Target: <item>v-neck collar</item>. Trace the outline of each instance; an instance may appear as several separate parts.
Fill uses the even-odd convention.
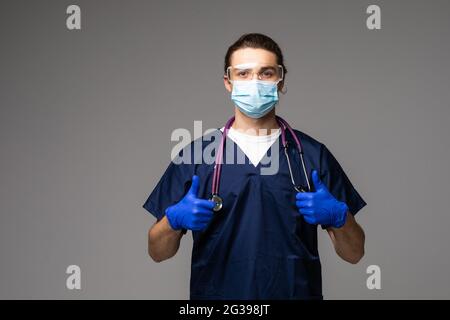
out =
[[[254,136],[258,138],[253,139],[252,140],[253,136],[249,137],[230,127],[230,131],[228,133],[227,138],[229,138],[239,147],[240,151],[244,153],[246,157],[252,165],[256,168],[266,156],[269,149],[271,149],[273,144],[277,142],[281,134],[280,129],[277,132],[262,136]],[[263,147],[266,147],[265,150],[258,155],[259,157],[258,161],[256,162],[251,161],[250,157],[251,153],[250,150],[243,150],[244,144],[242,143],[259,143],[258,139],[259,141],[265,142],[271,142],[270,145],[268,143]],[[240,141],[239,138],[247,141]],[[233,139],[233,136],[238,139]],[[268,141],[263,141],[266,139]],[[273,136],[278,135],[275,137]]]
[[[227,136],[227,138],[225,142],[224,151],[224,162],[225,166],[227,164],[226,159],[226,148],[227,142],[232,142],[236,147],[244,156],[245,158],[245,164],[240,164],[242,165],[246,165],[257,171],[261,169],[261,164],[263,161],[265,165],[266,164],[268,163],[266,159],[267,159],[268,155],[267,156],[267,151],[272,149],[272,144],[261,159],[256,166],[251,162],[247,155],[241,148],[238,144],[234,142],[231,138]],[[278,152],[280,158],[282,151],[283,153],[283,147],[281,139],[281,131],[280,134],[274,142],[274,143],[278,143]],[[285,131],[286,136],[286,140],[288,144],[291,144],[293,141],[289,132]],[[217,129],[223,136],[223,130],[222,132],[223,127],[221,128],[217,128]],[[237,157],[235,152],[235,158]],[[220,141],[219,144],[220,146]]]

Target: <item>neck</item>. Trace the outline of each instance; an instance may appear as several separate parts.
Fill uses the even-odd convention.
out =
[[[275,116],[275,108],[270,111],[269,113],[262,117],[257,119],[251,118],[242,113],[236,106],[235,108],[235,119],[232,125],[232,128],[238,130],[243,131],[249,134],[256,135],[266,135],[271,133],[271,129],[279,129],[279,126]]]

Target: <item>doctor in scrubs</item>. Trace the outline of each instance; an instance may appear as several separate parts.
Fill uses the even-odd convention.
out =
[[[215,163],[199,162],[194,140],[178,154],[179,159],[187,154],[191,161],[172,161],[142,207],[158,219],[148,232],[148,253],[154,261],[159,262],[170,258],[176,254],[184,234],[191,230],[193,241],[190,287],[190,299],[322,299],[321,266],[317,245],[318,226],[327,232],[339,257],[354,265],[364,256],[364,233],[353,216],[367,204],[354,187],[340,165],[327,146],[299,130],[285,131],[289,160],[284,155],[281,139],[282,128],[274,109],[279,102],[278,94],[283,88],[286,72],[282,52],[274,40],[264,34],[252,33],[241,36],[226,52],[224,67],[224,84],[230,95],[230,105],[234,106],[234,119],[225,138],[220,176],[219,193],[222,205],[218,212],[212,197]],[[211,147],[218,152],[220,139],[213,139],[206,134],[201,139],[202,150]],[[269,159],[276,161],[277,171],[272,174],[262,174],[262,166]],[[301,141],[305,166],[304,172],[293,134]],[[298,191],[292,182],[311,187]],[[216,130],[222,138],[224,127]]]

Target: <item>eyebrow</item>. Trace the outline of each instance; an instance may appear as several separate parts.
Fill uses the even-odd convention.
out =
[[[262,66],[260,69],[262,70],[271,69],[275,70],[276,68],[274,66],[268,65],[270,66]]]
[[[245,63],[239,64],[234,66],[234,68],[243,69],[248,69],[249,67],[253,67],[259,63],[253,62],[249,62],[251,63]]]
[[[260,65],[259,70],[266,70],[270,69],[274,70],[277,68],[274,66],[269,65],[267,66],[261,66]],[[241,66],[236,66],[233,68],[240,70],[247,70],[252,69],[252,68]]]

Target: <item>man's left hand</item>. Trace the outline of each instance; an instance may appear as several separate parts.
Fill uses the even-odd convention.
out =
[[[300,214],[304,217],[305,221],[310,224],[319,224],[336,228],[340,228],[345,224],[348,210],[348,207],[345,202],[338,201],[329,191],[319,178],[317,171],[313,169],[312,174],[312,179],[316,192],[299,192],[296,196],[296,205]]]

